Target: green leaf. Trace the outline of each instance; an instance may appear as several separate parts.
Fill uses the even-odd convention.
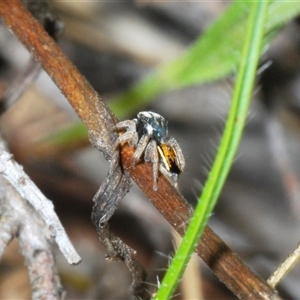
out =
[[[223,15],[183,54],[179,58],[172,62],[162,66],[151,75],[123,94],[113,99],[108,105],[117,116],[122,119],[130,114],[134,113],[151,101],[159,94],[165,92],[178,88],[224,78],[236,70],[238,61],[240,59],[246,23],[246,17],[249,12],[251,1],[238,1],[231,4]],[[268,9],[264,42],[264,48],[268,44],[270,40],[282,26],[300,13],[300,1],[276,1],[272,0]],[[84,124],[75,124],[74,131],[78,130],[79,134],[78,139],[82,138],[82,132],[84,132]],[[76,137],[72,134],[72,139],[64,143],[75,141]],[[62,131],[62,135],[66,136]]]
[[[160,67],[148,77],[123,94],[113,99],[109,104],[110,107],[115,114],[122,119],[127,115],[135,112],[148,103],[155,97],[161,93],[175,89],[189,86],[223,78],[236,71],[239,59],[240,60],[246,25],[246,19],[253,1],[236,1],[230,5],[226,11],[187,51],[174,61]],[[268,10],[264,43],[264,48],[270,41],[270,40],[281,27],[300,13],[300,1],[276,1],[272,0]]]

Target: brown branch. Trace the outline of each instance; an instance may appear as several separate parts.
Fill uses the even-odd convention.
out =
[[[106,157],[111,158],[112,151],[111,124],[117,121],[113,115],[101,100],[99,96],[63,53],[57,45],[44,31],[18,0],[0,0],[0,15],[8,26],[26,47],[32,53],[69,101],[90,132],[104,138],[108,144]],[[214,272],[219,279],[237,296],[241,299],[276,299],[278,293],[252,272],[208,226],[196,250],[199,255]],[[159,179],[157,192],[153,191],[152,185],[151,168],[148,164],[138,165],[135,169],[131,169],[131,159],[134,150],[127,146],[122,149],[122,164],[145,194],[175,229],[179,233],[183,235],[187,223],[190,218],[192,210],[188,203],[168,181],[161,175]]]

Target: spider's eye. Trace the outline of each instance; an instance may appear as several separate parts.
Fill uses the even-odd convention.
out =
[[[140,119],[143,123],[148,123],[149,119],[149,118],[144,115],[142,115],[141,114]]]
[[[143,123],[148,123],[150,118],[151,118],[151,114],[148,112],[139,112],[137,116],[139,121]]]

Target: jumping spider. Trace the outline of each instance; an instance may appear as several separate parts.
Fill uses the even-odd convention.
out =
[[[153,189],[157,191],[158,170],[160,170],[172,184],[176,186],[180,174],[183,170],[185,166],[185,160],[181,149],[174,137],[168,138],[168,134],[167,121],[159,114],[149,111],[138,112],[136,119],[130,120],[122,121],[115,125],[114,130],[126,130],[126,132],[119,136],[115,144],[116,150],[122,143],[127,143],[131,146],[136,148],[133,157],[133,168],[144,153],[144,160],[147,162],[151,162],[153,166]]]

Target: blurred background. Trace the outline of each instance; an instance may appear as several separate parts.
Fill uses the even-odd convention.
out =
[[[300,19],[295,19],[280,31],[264,54],[246,128],[237,157],[210,223],[213,229],[257,274],[266,279],[296,246],[300,239],[300,187],[299,135],[300,115]],[[131,277],[123,262],[107,263],[90,218],[93,197],[107,173],[108,164],[100,153],[89,145],[85,130],[69,104],[43,70],[35,82],[1,118],[1,129],[15,158],[24,166],[26,172],[54,204],[57,212],[71,239],[84,261],[78,266],[69,266],[57,250],[58,270],[67,293],[66,299],[127,299]],[[64,32],[59,42],[62,49],[109,105],[114,97],[120,94],[154,71],[157,67],[178,57],[217,19],[223,14],[228,5],[228,1],[173,2],[137,1],[120,2],[88,1],[77,2],[61,1],[49,1],[50,11],[64,23]],[[192,205],[196,204],[214,157],[227,115],[234,83],[234,74],[224,79],[160,94],[134,112],[122,113],[125,119],[133,119],[140,110],[152,110],[164,116],[169,122],[169,133],[176,138],[183,150],[187,165],[179,183],[179,190]],[[171,228],[137,187],[133,186],[112,219],[111,228],[118,236],[137,251],[137,260],[148,270],[149,292],[154,293],[175,248]],[[182,282],[175,299],[236,299],[204,264],[197,259],[192,262],[193,267]],[[18,242],[13,240],[0,264],[0,299],[31,299],[26,267],[18,251]],[[0,97],[18,75],[22,73],[30,58],[29,54],[4,25],[0,22]],[[296,266],[279,286],[280,293],[286,299],[300,299],[300,267]]]

